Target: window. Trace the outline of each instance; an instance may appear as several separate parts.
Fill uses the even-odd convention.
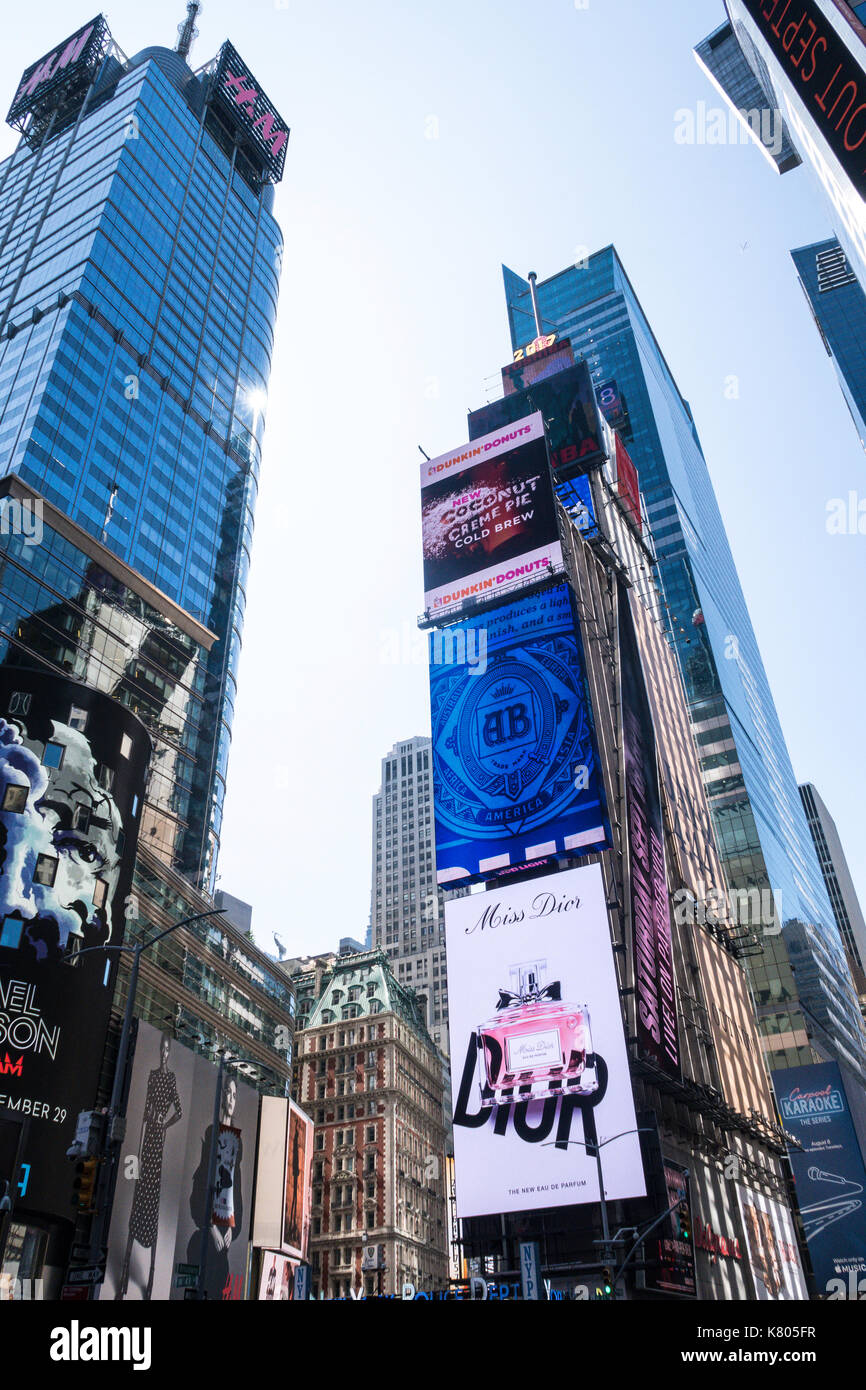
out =
[[[23,813],[26,808],[29,787],[12,784],[6,787],[3,795],[2,810],[17,813]]]
[[[62,767],[65,750],[63,745],[50,741],[45,744],[45,749],[42,760],[44,766],[58,769]]]
[[[93,884],[93,898],[94,904],[97,909],[104,909],[107,898],[107,883],[101,879],[97,878]]]
[[[90,825],[91,811],[89,807],[82,803],[78,803],[74,806],[72,820],[72,827],[74,830],[86,833]]]
[[[69,726],[76,730],[83,732],[86,728],[88,716],[88,712],[84,709],[73,705],[70,712],[69,721]]]
[[[5,917],[0,934],[0,947],[6,947],[16,950],[19,946],[24,924],[23,920],[18,918]]]
[[[33,878],[35,882],[42,886],[53,886],[58,868],[58,859],[40,852],[37,857]]]
[[[376,1126],[368,1126],[366,1132],[366,1137],[368,1144],[376,1141]]]
[[[132,752],[132,741],[129,735],[124,733],[121,739],[121,744],[120,751],[122,757],[129,759]]]

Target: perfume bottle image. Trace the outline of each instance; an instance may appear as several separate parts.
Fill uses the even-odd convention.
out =
[[[538,960],[514,965],[510,968],[511,990],[501,989],[495,1015],[475,1030],[482,1074],[481,1105],[488,1107],[562,1095],[590,1095],[599,1088],[591,1037],[588,1006],[562,1001],[560,982],[542,983],[547,961]]]

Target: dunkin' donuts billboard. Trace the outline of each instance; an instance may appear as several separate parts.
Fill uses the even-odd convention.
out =
[[[542,415],[537,412],[500,431],[486,435],[421,465],[422,523],[424,566],[425,609],[432,615],[459,610],[467,602],[514,591],[562,566],[562,554]]]

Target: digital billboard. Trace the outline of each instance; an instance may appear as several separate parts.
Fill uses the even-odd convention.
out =
[[[741,0],[779,65],[776,69],[800,99],[861,198],[866,197],[866,67],[857,60],[856,54],[863,51],[852,35],[852,47],[847,46],[816,0],[798,0],[792,9],[791,0]]]
[[[543,417],[549,445],[549,454],[556,491],[562,482],[601,464],[605,452],[602,426],[588,364],[582,360],[472,413],[468,416],[472,441],[493,431],[502,430],[533,411],[540,411]]]
[[[737,1193],[745,1233],[748,1256],[757,1298],[760,1301],[807,1300],[808,1293],[797,1246],[796,1236],[790,1211],[782,1202],[754,1189],[738,1184]]]
[[[615,474],[618,494],[626,505],[638,533],[642,535],[642,522],[638,473],[619,435],[615,433]]]
[[[690,1228],[691,1208],[688,1172],[681,1166],[668,1160],[663,1160],[663,1175],[666,1200],[669,1212],[647,1242],[647,1254],[653,1259],[645,1275],[645,1287],[654,1291],[692,1297],[697,1297],[696,1269],[693,1233]]]
[[[294,1290],[295,1272],[298,1267],[299,1261],[291,1259],[280,1253],[266,1251],[263,1255],[258,1297],[259,1301],[294,1301]]]
[[[568,586],[557,585],[430,635],[430,673],[437,880],[440,885],[466,883],[569,852],[587,853],[608,844],[605,799],[586,684],[584,653]]]
[[[151,743],[143,724],[124,707],[104,694],[57,675],[4,667],[0,671],[0,1066],[0,1106],[31,1120],[24,1160],[32,1166],[22,1206],[69,1220],[73,1173],[65,1154],[75,1136],[79,1112],[94,1107],[107,1034],[118,954],[105,948],[122,942]]]
[[[139,1022],[128,1102],[125,1148],[121,1158],[110,1228],[108,1258],[102,1297],[120,1299],[183,1299],[187,1287],[195,1286],[203,1234],[206,1230],[205,1293],[210,1300],[236,1301],[243,1297],[247,1258],[259,1100],[256,1090],[238,1080],[234,1070],[225,1068],[220,1088],[215,1180],[209,1192],[208,1179],[218,1067],[148,1024]]]
[[[457,1215],[461,1218],[598,1202],[597,1160],[580,1145],[623,1135],[602,1149],[607,1200],[644,1196],[646,1189],[635,1112],[601,868],[596,864],[555,873],[451,900],[445,904]]]
[[[311,1187],[310,1183],[313,1141],[313,1122],[294,1102],[289,1101],[285,1175],[282,1249],[306,1259],[310,1218]]]
[[[110,36],[105,19],[99,15],[24,71],[7,117],[7,122],[18,128],[35,105],[67,85],[76,75],[88,76],[95,71],[104,56]]]
[[[619,606],[623,740],[630,888],[629,894],[632,931],[637,1036],[642,1053],[669,1074],[680,1076],[680,1055],[677,1020],[670,907],[667,887],[662,810],[654,732],[627,595],[622,591]]]
[[[524,349],[518,349],[514,361],[502,369],[502,380],[505,396],[520,391],[574,363],[573,349],[569,339],[555,340],[555,335],[548,335],[552,342],[545,338],[537,340]]]
[[[421,490],[425,607],[430,614],[536,581],[553,568],[562,567],[562,554],[542,419],[538,412],[520,421],[513,429],[493,433],[421,464]]]
[[[603,383],[596,388],[596,400],[599,408],[611,428],[620,429],[626,425],[628,417],[627,406],[615,379]]]
[[[852,1271],[857,1281],[866,1277],[866,1170],[839,1064],[830,1062],[776,1071],[772,1074],[783,1127],[802,1143],[802,1149],[790,1148],[789,1155],[795,1181],[797,1202],[819,1291],[825,1292],[831,1279],[847,1280]]]

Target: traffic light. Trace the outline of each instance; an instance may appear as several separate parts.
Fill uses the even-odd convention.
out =
[[[679,1203],[677,1210],[679,1229],[679,1238],[686,1241],[691,1240],[691,1226],[690,1211],[688,1202],[684,1200]]]
[[[87,1157],[77,1162],[75,1166],[75,1177],[73,1182],[74,1194],[72,1198],[72,1205],[82,1212],[95,1212],[94,1200],[95,1188],[97,1179],[99,1159],[92,1157]]]
[[[611,1269],[608,1267],[604,1267],[601,1272],[599,1298],[607,1300],[613,1298],[613,1278]]]

